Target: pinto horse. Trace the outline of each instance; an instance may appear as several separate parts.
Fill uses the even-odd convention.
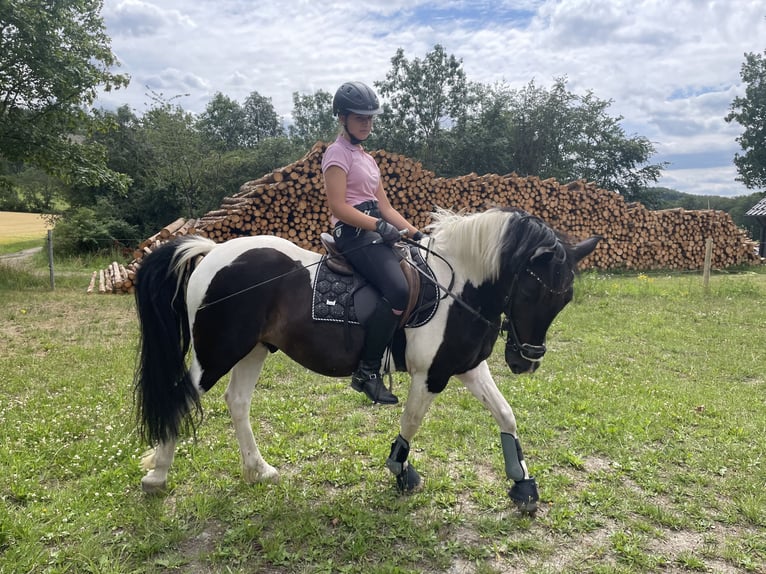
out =
[[[195,426],[202,412],[200,397],[231,370],[231,377],[225,395],[240,449],[246,482],[278,481],[278,471],[264,460],[257,446],[249,419],[252,395],[267,355],[278,350],[315,373],[337,377],[350,376],[358,362],[364,334],[361,325],[317,321],[312,318],[312,284],[321,255],[276,236],[240,237],[218,244],[201,236],[190,236],[171,241],[147,256],[137,275],[136,301],[141,333],[140,355],[135,380],[135,399],[143,438],[156,447],[146,461],[142,489],[150,493],[164,490],[179,434]],[[402,328],[393,339],[395,369],[410,373],[410,390],[386,466],[395,475],[398,489],[404,493],[418,487],[421,477],[407,459],[411,442],[432,402],[454,375],[491,413],[499,426],[507,480],[514,481],[507,494],[522,512],[533,513],[537,510],[538,488],[524,461],[513,411],[491,377],[487,360],[501,331],[506,330],[505,361],[515,374],[535,371],[546,352],[545,335],[555,317],[571,299],[577,262],[595,249],[599,236],[574,244],[538,218],[520,210],[496,208],[467,215],[438,209],[421,244],[433,273],[432,279],[442,292],[440,304],[430,320],[415,328]]]

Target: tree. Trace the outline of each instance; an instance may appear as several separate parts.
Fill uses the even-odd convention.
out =
[[[744,97],[736,97],[730,107],[730,113],[724,118],[728,122],[735,121],[744,127],[744,132],[736,140],[744,151],[743,155],[735,154],[734,161],[739,174],[738,180],[742,181],[749,189],[766,187],[766,50],[763,54],[749,53],[745,54],[745,61],[742,65],[740,75],[746,86]]]
[[[180,215],[187,218],[196,216],[204,202],[199,183],[205,170],[204,160],[206,153],[199,133],[195,128],[195,120],[192,114],[175,105],[165,102],[154,106],[145,113],[142,120],[144,135],[152,157],[149,174],[150,188],[175,197],[182,207]]]
[[[326,91],[318,90],[314,94],[302,95],[296,92],[293,93],[293,122],[289,127],[289,135],[296,145],[304,149],[309,148],[318,141],[333,141],[338,131],[338,123],[332,112],[332,95]]]
[[[468,85],[461,60],[447,54],[442,46],[437,44],[423,59],[407,60],[401,47],[391,60],[392,68],[387,74],[384,81],[374,82],[380,95],[388,100],[384,105],[384,114],[377,120],[380,125],[374,140],[384,147],[418,158],[427,166],[436,169],[445,154],[443,132],[463,120],[466,112],[468,95]]]
[[[254,90],[247,98],[242,106],[243,112],[243,136],[242,147],[255,147],[264,139],[281,136],[284,132],[280,119],[273,106],[271,99],[263,96]]]
[[[472,106],[475,110],[455,131],[451,165],[454,173],[480,172],[508,173],[514,171],[521,175],[532,175],[545,178],[552,177],[564,183],[578,178],[593,181],[603,188],[619,192],[634,201],[650,182],[656,182],[664,164],[648,164],[655,151],[650,141],[638,135],[628,137],[620,125],[621,117],[612,117],[607,113],[611,102],[598,99],[590,91],[583,96],[568,92],[565,78],[558,78],[550,89],[537,86],[533,80],[521,90],[513,90],[504,84],[488,87],[472,87]]]
[[[245,140],[245,112],[239,103],[218,92],[207,105],[205,111],[200,115],[197,125],[204,139],[211,147],[220,151],[231,151],[242,147]]]
[[[82,138],[101,128],[86,111],[93,102],[99,88],[107,91],[128,85],[128,77],[108,71],[118,63],[112,52],[100,13],[102,2],[98,0],[7,0],[0,3],[0,156],[11,161],[32,164],[69,182],[89,184],[101,183],[125,188],[128,180],[105,167],[106,158],[103,148],[94,142],[84,142]]]

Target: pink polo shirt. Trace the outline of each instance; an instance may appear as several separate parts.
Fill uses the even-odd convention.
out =
[[[325,173],[330,166],[339,166],[346,174],[347,180],[345,202],[353,206],[367,201],[373,201],[377,200],[376,194],[380,179],[380,170],[373,157],[361,148],[353,145],[340,135],[325,151],[322,162],[322,172]],[[331,216],[332,226],[339,220],[335,217]]]

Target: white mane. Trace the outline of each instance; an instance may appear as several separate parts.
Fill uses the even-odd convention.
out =
[[[500,271],[504,232],[510,219],[516,217],[516,213],[491,209],[481,213],[467,214],[438,208],[432,215],[433,222],[427,227],[434,240],[434,249],[449,259],[453,259],[459,262],[460,269],[465,275],[467,280],[478,286],[485,281],[497,279]]]

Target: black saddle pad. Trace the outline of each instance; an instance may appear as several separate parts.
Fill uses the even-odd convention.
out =
[[[319,262],[313,286],[312,301],[312,316],[313,320],[357,324],[361,324],[359,317],[366,318],[374,307],[377,293],[360,275],[344,275],[336,273],[325,264],[327,256],[323,256]],[[419,327],[430,321],[437,309],[440,298],[434,275],[417,248],[411,247],[411,262],[421,270],[421,283],[418,301],[407,322],[407,327]],[[361,309],[356,308],[361,304]]]
[[[323,256],[318,266],[313,286],[312,309],[312,316],[313,320],[340,322],[346,322],[354,324],[360,324],[354,308],[354,291],[360,287],[356,275],[341,275],[331,270],[326,264],[326,256]]]

